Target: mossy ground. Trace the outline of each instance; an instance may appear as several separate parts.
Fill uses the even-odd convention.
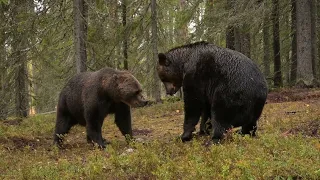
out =
[[[299,98],[292,98],[301,91],[289,94],[284,91],[271,93],[260,120],[256,138],[244,137],[233,133],[229,133],[222,144],[208,146],[209,137],[195,137],[192,142],[184,143],[180,142],[178,137],[182,131],[183,117],[183,102],[167,103],[133,110],[133,126],[135,137],[139,138],[139,141],[127,144],[124,138],[114,124],[112,116],[107,117],[103,127],[103,135],[110,143],[105,150],[100,150],[86,143],[85,134],[85,128],[76,125],[65,138],[65,147],[62,151],[51,144],[55,121],[55,114],[38,115],[22,120],[13,119],[0,122],[0,179],[7,179],[320,179],[320,100],[317,95],[319,89],[307,92]]]

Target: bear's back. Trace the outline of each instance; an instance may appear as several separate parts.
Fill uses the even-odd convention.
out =
[[[239,84],[244,83],[255,84],[263,86],[267,86],[265,79],[259,68],[256,63],[246,56],[239,52],[226,48],[222,48],[211,44],[207,44],[202,47],[199,47],[199,52],[196,53],[200,56],[197,63],[196,67],[196,71],[205,73],[205,76],[215,76],[215,78],[225,81],[225,83],[234,83]]]
[[[242,53],[225,48],[223,48],[210,44],[202,44],[194,47],[192,55],[190,57],[189,63],[187,71],[194,73],[195,86],[197,84],[200,89],[204,89],[207,93],[211,94],[218,88],[220,92],[229,97],[235,94],[241,94],[249,99],[258,98],[265,99],[267,95],[267,84],[265,79],[262,73],[257,65],[249,58],[242,54]]]

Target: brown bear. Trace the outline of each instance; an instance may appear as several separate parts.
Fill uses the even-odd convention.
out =
[[[268,92],[267,84],[265,78],[256,64],[250,59],[239,52],[216,46],[207,42],[198,42],[174,48],[165,53],[158,53],[159,62],[157,68],[159,77],[164,84],[168,95],[174,95],[183,85],[184,97],[184,109],[185,113],[183,129],[183,133],[181,137],[182,141],[188,141],[192,139],[192,133],[202,114],[201,131],[205,131],[205,122],[210,118],[212,125],[212,138],[214,142],[219,142],[229,128],[236,127],[242,127],[241,134],[248,134],[255,136],[257,128],[257,122],[261,114],[265,104]]]
[[[87,137],[87,142],[97,143],[101,148],[105,148],[105,140],[102,138],[101,129],[104,119],[108,114],[115,113],[115,122],[121,132],[125,136],[132,137],[131,114],[130,107],[141,107],[146,105],[147,103],[142,94],[141,86],[137,79],[133,75],[126,71],[121,71],[108,68],[104,68],[95,72],[86,72],[78,74],[68,81],[67,83],[60,93],[57,109],[57,114],[55,131],[54,136],[54,143],[61,147],[63,139],[62,136],[68,132],[72,126],[79,124],[86,127]]]

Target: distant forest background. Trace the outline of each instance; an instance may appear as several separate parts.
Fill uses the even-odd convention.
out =
[[[77,73],[85,71],[94,71],[107,66],[117,69],[126,69],[133,73],[141,83],[147,97],[157,102],[166,95],[155,70],[158,52],[164,52],[176,46],[203,40],[241,52],[257,63],[266,77],[270,89],[284,87],[295,87],[310,88],[319,86],[320,68],[319,52],[320,48],[320,0],[158,0],[18,0],[0,0],[0,119],[5,119],[10,116],[26,117],[31,113],[41,113],[54,111],[60,91],[66,82]]]

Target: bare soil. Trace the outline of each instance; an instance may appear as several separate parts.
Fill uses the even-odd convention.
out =
[[[320,90],[318,89],[311,89],[295,88],[293,89],[284,89],[276,91],[271,92],[268,94],[267,103],[278,103],[289,102],[302,101],[308,103],[308,102],[312,102],[319,105],[320,107]],[[283,134],[285,136],[295,134],[300,134],[306,136],[312,137],[316,137],[320,138],[320,119],[313,119],[308,121],[299,123],[299,125],[288,130],[285,130]],[[296,111],[289,111],[291,112],[286,112],[286,114],[295,114],[298,112]]]
[[[133,131],[133,136],[141,135],[139,136],[143,135],[141,136],[147,136],[147,135],[152,133],[152,130],[148,129],[135,129],[131,130]]]
[[[317,119],[306,122],[303,122],[298,126],[288,130],[283,133],[284,136],[291,135],[296,134],[294,135],[300,134],[304,136],[315,137],[320,138],[320,119]]]
[[[18,118],[16,119],[6,120],[2,121],[2,123],[9,126],[12,125],[20,125],[22,121],[22,119]]]
[[[4,138],[0,138],[0,144],[4,144],[7,149],[10,150],[21,150],[27,147],[31,149],[35,149],[40,146],[43,146],[42,142],[40,142],[39,138],[38,140],[34,139],[30,139],[19,137],[14,136],[12,137]]]
[[[305,89],[295,88],[293,89],[285,89],[274,91],[269,93],[267,99],[267,103],[278,103],[285,102],[304,101],[311,101],[320,100],[320,89]]]

